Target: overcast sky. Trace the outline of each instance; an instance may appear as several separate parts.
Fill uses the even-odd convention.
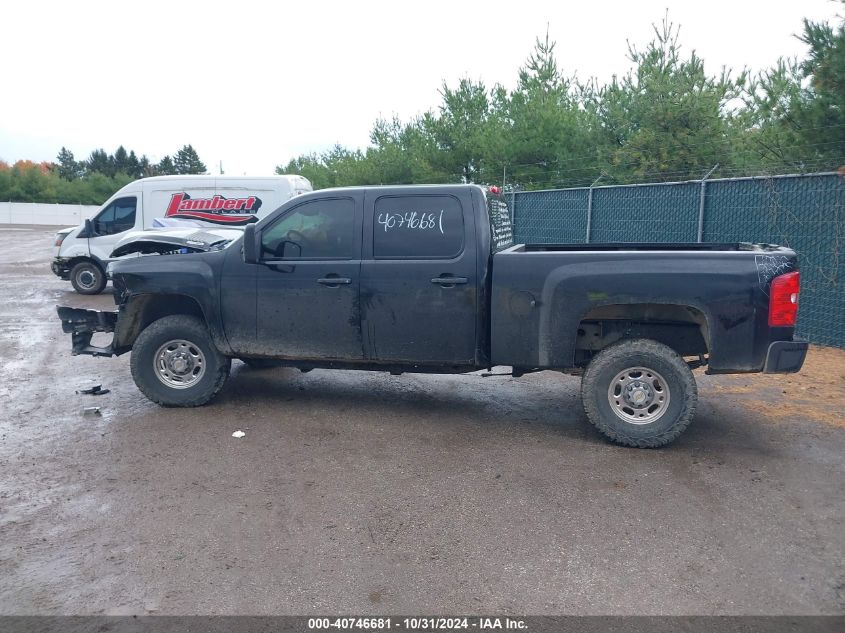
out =
[[[605,81],[628,70],[626,39],[644,45],[652,37],[651,24],[661,20],[667,7],[671,21],[681,24],[681,43],[687,51],[695,49],[714,75],[722,67],[764,69],[783,56],[804,55],[805,47],[793,35],[801,31],[803,18],[834,20],[842,5],[826,0],[710,0],[706,2],[631,0],[476,3],[429,0],[417,2],[254,2],[247,0],[224,2],[73,2],[5,2],[2,9],[3,90],[0,94],[0,160],[53,160],[63,144],[81,159],[100,146],[111,152],[120,144],[156,160],[190,142],[214,174],[221,160],[226,174],[263,175],[298,154],[323,150],[336,143],[352,147],[365,147],[372,124],[378,116],[409,118],[439,105],[442,81],[453,85],[464,76],[513,87],[519,68],[532,49],[535,37],[548,30],[564,73]]]

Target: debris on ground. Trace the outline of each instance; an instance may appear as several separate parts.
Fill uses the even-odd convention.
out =
[[[96,407],[92,406],[93,407],[83,407],[83,415],[88,416],[100,416],[101,414],[100,407]]]
[[[98,384],[89,388],[77,390],[75,394],[96,395],[103,395],[108,393],[111,391],[108,389],[102,389],[102,384]]]
[[[245,436],[246,435],[243,431],[239,430],[236,431],[232,433],[232,437],[237,438],[241,438]]]

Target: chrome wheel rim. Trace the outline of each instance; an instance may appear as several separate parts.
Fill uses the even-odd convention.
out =
[[[618,373],[611,382],[608,391],[608,400],[611,408],[618,417],[626,422],[637,425],[646,425],[654,422],[664,415],[670,402],[670,391],[667,383],[661,374],[652,369],[644,367],[630,367]]]
[[[185,389],[194,385],[202,379],[206,369],[206,359],[199,347],[188,341],[180,339],[175,339],[167,342],[160,346],[154,357],[153,364],[156,375],[163,384],[170,388]]]

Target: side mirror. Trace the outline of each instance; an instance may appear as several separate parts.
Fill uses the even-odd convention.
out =
[[[243,244],[243,262],[250,264],[259,264],[259,244],[260,234],[256,233],[256,229],[255,224],[246,224],[244,231]]]
[[[90,218],[84,221],[84,228],[83,232],[78,236],[81,238],[88,238],[96,236],[98,234],[94,231],[93,224]]]

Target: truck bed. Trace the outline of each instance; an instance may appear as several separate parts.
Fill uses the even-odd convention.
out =
[[[611,244],[519,244],[493,255],[491,318],[491,356],[494,364],[544,368],[580,366],[589,360],[590,336],[604,341],[610,330],[654,338],[636,323],[647,321],[678,325],[678,336],[698,338],[699,343],[689,342],[691,354],[709,353],[709,372],[718,373],[762,371],[770,340],[779,340],[781,333],[768,327],[768,288],[773,277],[797,269],[797,257],[791,249],[764,244],[735,243],[723,244]],[[784,331],[783,340],[791,340],[792,331]]]

